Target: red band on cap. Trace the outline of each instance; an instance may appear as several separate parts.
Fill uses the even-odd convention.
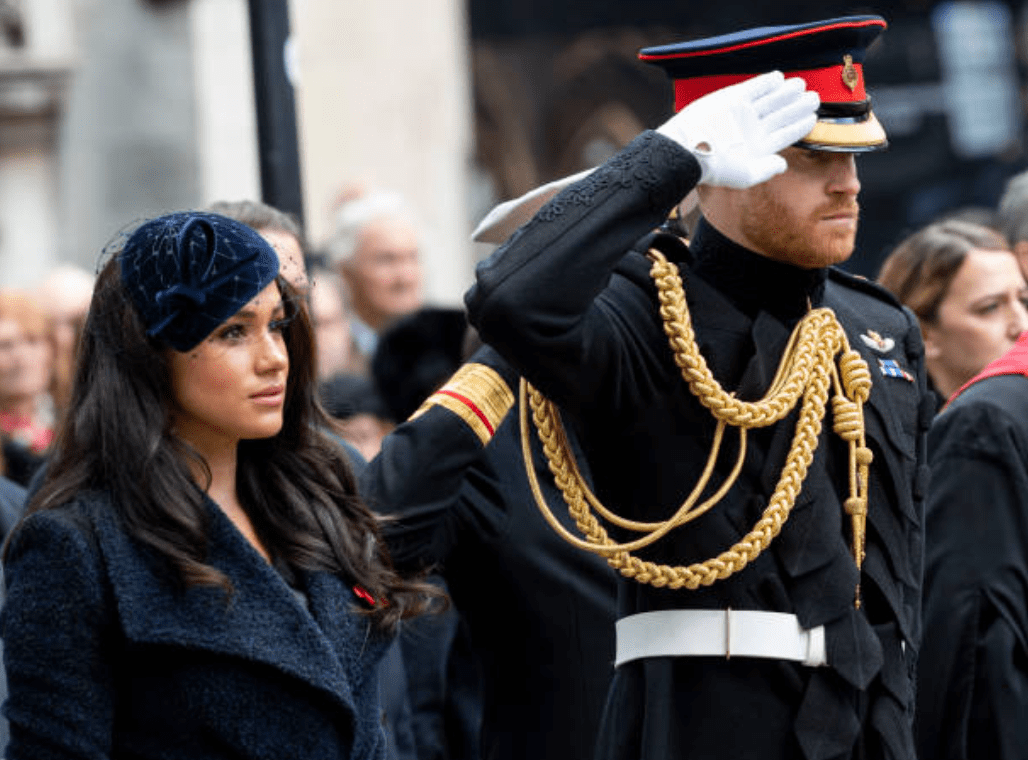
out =
[[[818,93],[822,102],[838,103],[843,102],[861,102],[867,98],[861,64],[851,64],[857,75],[856,87],[852,90],[843,82],[843,65],[807,70],[785,72],[786,78],[797,77],[801,78],[807,83],[807,88]],[[755,74],[721,75],[675,80],[675,111],[679,111],[692,102],[705,95],[728,86],[753,78]]]
[[[495,430],[485,413],[480,410],[472,400],[461,394],[447,389],[441,389],[438,393],[446,395],[458,400],[470,409],[482,422],[485,426],[490,436],[494,434]]]

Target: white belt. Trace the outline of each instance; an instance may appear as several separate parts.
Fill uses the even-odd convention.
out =
[[[616,667],[633,660],[651,657],[684,656],[752,657],[795,661],[814,667],[827,665],[824,626],[808,630],[802,629],[795,614],[745,610],[730,610],[676,609],[638,613],[618,620],[616,624]]]

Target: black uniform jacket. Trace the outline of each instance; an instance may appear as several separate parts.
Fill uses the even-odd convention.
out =
[[[1003,375],[974,382],[937,417],[928,436],[932,475],[927,508],[925,597],[924,602],[925,632],[919,667],[917,730],[920,757],[941,760],[980,758],[1007,760],[1028,757],[1028,440],[1028,379],[1023,375]]]
[[[597,754],[612,758],[912,758],[913,673],[920,628],[919,606],[922,566],[923,433],[929,420],[919,329],[911,314],[874,285],[834,270],[805,271],[770,261],[731,243],[703,223],[688,248],[668,235],[654,240],[682,270],[699,346],[718,381],[744,399],[759,399],[770,383],[791,330],[810,305],[831,307],[871,368],[874,385],[865,411],[867,439],[875,458],[870,475],[868,544],[862,580],[852,559],[842,503],[849,493],[845,449],[826,421],[817,452],[791,516],[767,551],[734,576],[699,590],[669,590],[623,581],[619,593],[620,615],[676,607],[794,612],[803,628],[825,626],[829,666],[817,669],[786,661],[733,658],[659,658],[630,662],[617,670],[611,689]],[[482,336],[567,414],[587,455],[599,497],[608,507],[639,520],[667,519],[696,483],[709,451],[715,422],[690,393],[667,347],[645,258],[627,249],[659,224],[699,178],[698,164],[688,151],[649,131],[588,177],[559,194],[479,268],[477,283],[466,297],[470,319]],[[796,412],[772,428],[751,432],[741,478],[720,505],[639,554],[646,560],[686,565],[715,556],[737,542],[757,522],[777,482],[795,427]],[[713,481],[719,483],[734,461],[735,442],[727,442]],[[854,591],[861,580],[864,606],[855,610]],[[873,347],[860,338],[871,330],[882,340]]]
[[[456,606],[468,624],[473,650],[481,665],[483,686],[482,757],[487,760],[560,759],[591,758],[612,669],[615,608],[615,573],[602,559],[573,549],[551,530],[534,504],[525,474],[515,404],[485,448],[457,416],[437,407],[390,433],[362,479],[361,492],[395,519],[384,527],[392,558],[402,568],[412,570],[425,565],[438,565]],[[487,348],[475,358],[502,370],[509,385],[516,392],[518,378]],[[539,478],[545,482],[549,470],[533,432],[531,445]]]
[[[305,573],[300,583],[306,603],[254,549],[214,504],[209,502],[209,562],[231,578],[235,591],[229,600],[221,589],[200,586],[179,592],[162,562],[124,532],[104,494],[86,494],[68,506],[32,514],[13,532],[6,566],[7,600],[0,621],[9,691],[5,710],[12,731],[6,758],[182,758],[267,758],[383,758],[385,744],[378,698],[378,663],[389,640],[356,611],[361,604],[348,583],[331,573]]]

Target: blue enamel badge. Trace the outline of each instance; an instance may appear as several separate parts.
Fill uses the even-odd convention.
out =
[[[912,383],[915,379],[913,375],[900,366],[896,360],[892,359],[884,359],[880,358],[877,360],[881,372],[885,377],[889,377],[903,379]]]

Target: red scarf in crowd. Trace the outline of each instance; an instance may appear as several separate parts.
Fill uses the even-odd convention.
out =
[[[17,442],[25,446],[34,454],[42,454],[54,440],[54,431],[49,426],[41,424],[33,420],[30,416],[12,412],[0,412],[0,432]]]

